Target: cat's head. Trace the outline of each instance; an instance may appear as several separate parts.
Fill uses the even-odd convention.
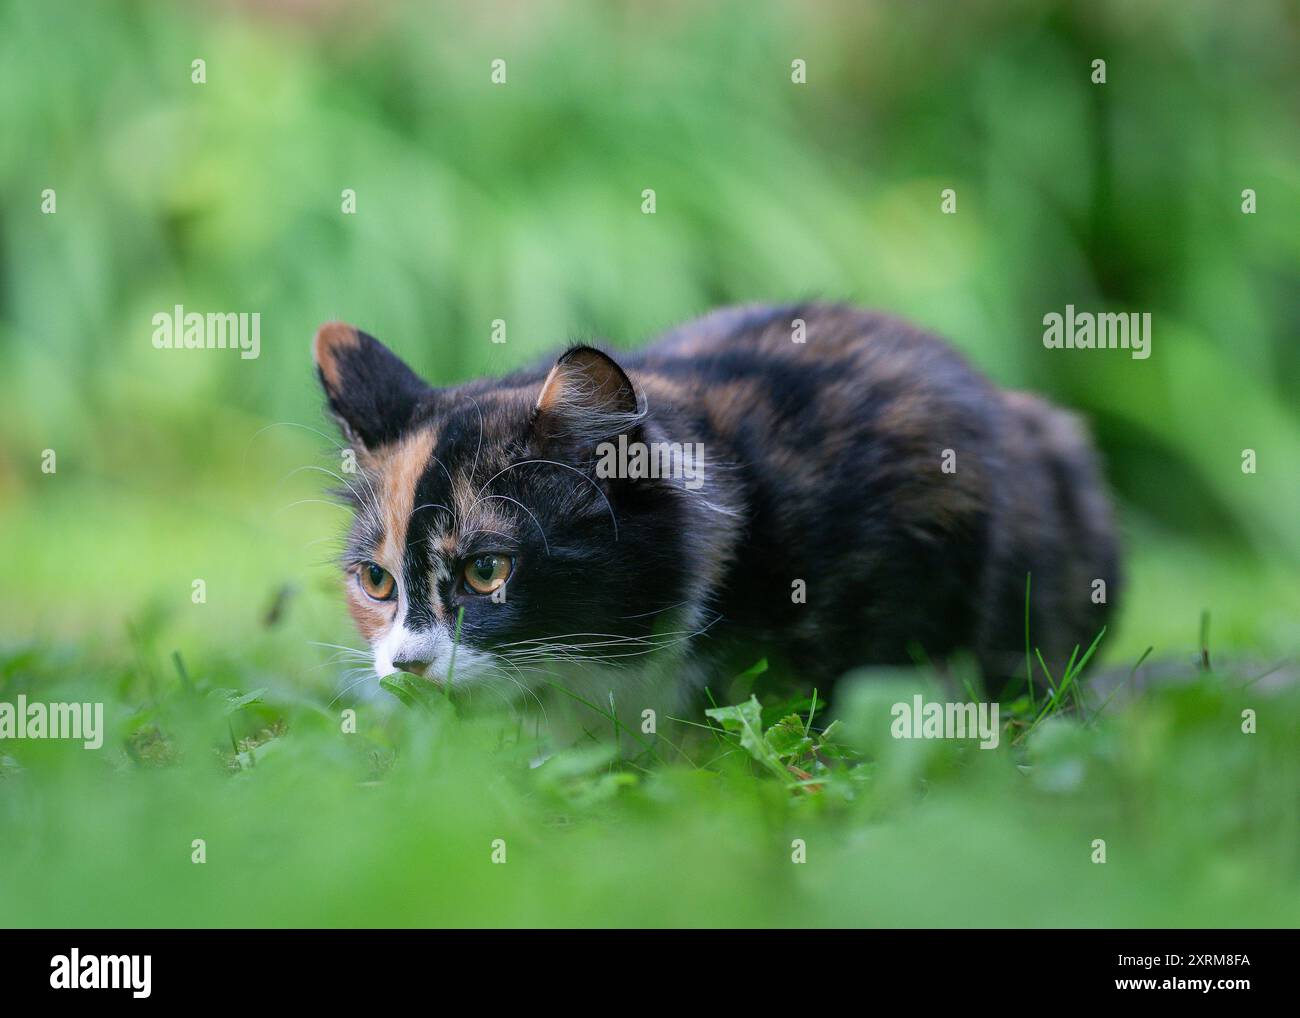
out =
[[[699,563],[693,561],[689,498],[670,480],[601,477],[594,468],[598,444],[625,435],[633,442],[651,438],[656,426],[636,385],[611,357],[587,345],[569,349],[548,369],[441,389],[430,387],[382,343],[349,325],[329,322],[317,332],[312,351],[328,405],[354,455],[356,472],[339,471],[355,514],[343,559],[348,609],[371,647],[378,676],[404,669],[441,683],[449,672],[460,617],[453,686],[461,687],[492,676],[530,686],[544,680],[557,663],[619,665],[670,642],[680,605],[696,596]]]

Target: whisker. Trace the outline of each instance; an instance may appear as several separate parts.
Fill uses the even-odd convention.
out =
[[[324,499],[314,498],[303,498],[295,501],[279,508],[275,510],[276,514],[282,513],[301,505],[308,504],[320,504],[345,511],[348,511],[348,507],[337,502]]]
[[[469,476],[473,478],[476,472],[477,465],[482,446],[485,424],[483,414],[478,402],[473,396],[467,394],[467,398],[473,403],[478,414],[479,422],[479,433],[475,456],[473,462]]]
[[[367,649],[316,641],[306,641],[309,645],[340,650],[350,651],[361,654],[368,654]]]
[[[454,520],[455,514],[453,510],[443,504],[435,503],[424,503],[412,509],[408,516],[408,523],[415,513],[423,509],[428,508],[440,509],[448,513]]]
[[[292,470],[281,479],[285,480],[305,470],[313,470],[324,474],[338,481],[355,499],[362,508],[378,516],[383,516],[377,493],[368,477],[364,471],[356,476],[366,484],[370,494],[369,499],[359,491],[345,478],[336,472],[314,464],[306,464]]]
[[[465,539],[475,534],[486,533],[502,537],[508,541],[512,540],[512,535],[506,534],[502,532],[488,528],[476,528],[462,535]]]
[[[347,684],[335,697],[331,699],[327,705],[327,709],[335,704],[340,699],[370,677],[369,669],[360,673],[357,678]],[[350,670],[345,675],[354,674]]]
[[[527,514],[534,523],[541,534],[545,552],[549,557],[549,544],[544,530],[534,514],[519,501],[509,496],[503,495],[489,495],[475,500],[475,506],[480,501],[491,499],[502,499],[510,502],[516,505]]]
[[[518,467],[531,464],[544,464],[560,467],[575,473],[594,488],[604,502],[611,519],[615,540],[618,541],[618,528],[616,516],[609,500],[605,493],[595,481],[580,470],[567,464],[547,459],[531,459],[517,462],[501,470],[491,478],[480,488],[475,500],[475,505],[485,489],[498,478],[507,472]]]
[[[646,637],[594,632],[582,632],[572,633],[514,641],[497,645],[501,647],[512,647],[527,644],[542,644],[570,640],[576,637],[593,637],[614,642],[650,642],[658,637],[693,632],[688,630],[672,630],[650,637]]]
[[[647,612],[623,616],[620,616],[621,619],[632,619],[645,617],[658,614],[669,611],[689,603],[686,599],[675,604],[663,608],[657,609]]]

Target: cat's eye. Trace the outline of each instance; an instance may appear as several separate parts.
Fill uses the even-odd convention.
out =
[[[382,601],[389,600],[395,595],[395,581],[393,576],[385,569],[373,562],[365,562],[360,565],[358,573],[359,583],[365,593],[373,599]]]
[[[463,571],[464,582],[469,590],[475,593],[485,595],[491,594],[501,587],[511,575],[513,560],[508,556],[496,554],[482,554],[466,562]]]

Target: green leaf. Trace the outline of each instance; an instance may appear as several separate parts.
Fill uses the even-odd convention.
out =
[[[397,697],[407,708],[421,708],[427,712],[433,713],[433,705],[436,694],[432,685],[413,678],[404,673],[396,672],[380,679],[380,686]]]
[[[755,759],[784,780],[789,781],[789,775],[781,761],[763,738],[761,717],[762,709],[756,697],[752,695],[743,703],[731,706],[706,709],[705,715],[720,722],[725,730],[739,735],[741,744]]]
[[[224,701],[223,708],[223,714],[228,716],[253,703],[259,703],[266,689],[261,688],[242,694],[237,690],[225,688],[218,688],[211,691],[209,695],[214,698]]]
[[[396,697],[407,707],[416,707],[417,703],[412,692],[408,689],[409,684],[400,672],[379,678],[379,683],[381,687]]]
[[[790,714],[783,718],[767,730],[764,736],[766,743],[775,755],[784,760],[792,761],[805,755],[812,750],[814,743],[805,733],[802,719],[797,714]]]
[[[837,719],[821,732],[817,740],[819,748],[834,744],[834,740],[833,733],[838,734],[837,729],[841,726],[841,722]]]

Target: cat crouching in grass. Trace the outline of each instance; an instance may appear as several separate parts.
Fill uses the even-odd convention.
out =
[[[635,353],[613,356],[589,346],[574,347],[536,369],[445,388],[430,387],[378,340],[341,322],[322,325],[312,347],[327,404],[358,460],[342,494],[356,510],[343,558],[348,608],[372,650],[377,676],[404,670],[441,686],[450,674],[453,693],[534,702],[569,717],[565,730],[610,730],[590,703],[636,732],[646,709],[672,716],[761,656],[823,692],[851,668],[973,654],[992,692],[1024,668],[1026,574],[1032,574],[1029,623],[1034,645],[1054,672],[1077,644],[1086,649],[1109,616],[1118,585],[1115,529],[1093,450],[1077,420],[1032,395],[996,389],[947,344],[896,319],[843,306],[730,307],[689,322]],[[572,695],[541,697],[553,685]]]

